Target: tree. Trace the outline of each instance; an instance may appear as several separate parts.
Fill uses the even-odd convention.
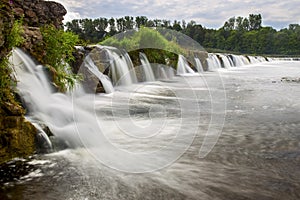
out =
[[[181,24],[180,26],[180,21],[174,20],[173,27],[171,28],[177,31],[181,31],[182,29]]]
[[[142,26],[146,26],[147,24],[148,18],[145,16],[137,16],[135,20],[136,24],[136,27],[139,28]]]
[[[224,30],[229,31],[236,29],[235,28],[235,17],[230,18],[228,21],[225,22],[223,26]]]
[[[109,25],[109,29],[110,29],[109,33],[111,36],[116,34],[117,33],[115,25],[115,19],[114,18],[110,18],[108,21]]]
[[[250,14],[249,17],[249,30],[259,30],[262,26],[261,27],[262,21],[262,19],[261,14]]]
[[[240,16],[236,18],[235,30],[242,31],[244,30],[243,23],[244,20],[242,16],[241,18]]]
[[[248,31],[249,31],[250,25],[249,24],[249,20],[246,18],[244,18],[242,25],[243,26],[243,30]]]
[[[128,30],[133,29],[134,25],[133,17],[127,16],[123,17],[125,18],[125,29]]]
[[[125,31],[125,19],[123,18],[119,18],[115,21],[117,21],[117,28],[119,32],[121,32]]]

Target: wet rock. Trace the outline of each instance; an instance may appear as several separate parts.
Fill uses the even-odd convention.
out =
[[[298,77],[284,77],[282,78],[281,79],[282,82],[300,83],[300,78]]]
[[[22,157],[30,155],[34,153],[36,148],[35,147],[36,142],[35,139],[36,132],[37,132],[35,128],[32,124],[25,120],[24,116],[4,116],[6,117],[1,116],[0,119],[1,123],[0,130],[0,164],[15,157]]]

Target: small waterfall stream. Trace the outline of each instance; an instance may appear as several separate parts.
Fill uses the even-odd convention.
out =
[[[111,60],[110,67],[110,68],[112,71],[112,80],[114,85],[130,85],[136,83],[137,83],[137,79],[132,62],[128,54],[127,53],[121,54],[122,53],[117,53],[117,51],[112,51],[114,50],[107,49],[108,54]]]
[[[195,57],[196,68],[197,68],[198,73],[203,73],[204,72],[203,67],[199,58]]]
[[[144,53],[140,53],[139,56],[140,56],[140,60],[142,64],[142,69],[143,73],[144,81],[149,82],[155,81],[155,77],[153,71],[149,62],[145,54]]]
[[[95,65],[93,61],[90,57],[91,56],[87,56],[85,59],[84,64],[83,62],[84,66],[85,67],[97,77],[101,82],[106,93],[110,93],[114,92],[114,88],[111,81],[108,76],[107,76],[100,72],[96,65]]]
[[[190,67],[188,64],[187,60],[186,59],[183,55],[179,55],[178,59],[177,70],[177,75],[191,74],[195,74],[195,73]]]

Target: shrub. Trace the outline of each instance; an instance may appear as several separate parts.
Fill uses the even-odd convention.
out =
[[[11,90],[10,89],[12,85],[15,85],[15,83],[11,78],[10,73],[11,75],[11,68],[9,65],[8,56],[9,58],[10,54],[5,57],[1,59],[0,60],[0,102],[2,102],[7,101],[7,100],[12,98]],[[13,25],[6,39],[5,44],[6,45],[8,49],[13,49],[11,48],[16,47],[22,44],[24,40],[22,36],[23,31],[22,26],[22,20],[18,20],[14,21]]]
[[[65,91],[68,89],[72,89],[77,81],[81,78],[77,75],[72,73],[70,68],[69,63],[75,59],[73,55],[75,50],[74,46],[79,42],[78,36],[70,32],[66,32],[61,29],[57,29],[52,25],[48,25],[41,28],[41,32],[43,36],[44,43],[46,55],[42,58],[43,64],[45,64],[53,74],[53,82],[56,84],[60,91]]]

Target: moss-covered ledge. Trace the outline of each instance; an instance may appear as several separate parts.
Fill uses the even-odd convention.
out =
[[[16,157],[23,157],[28,156],[34,153],[36,149],[36,142],[35,140],[37,131],[35,127],[25,119],[23,115],[24,111],[22,107],[17,104],[11,104],[9,106],[11,110],[16,115],[12,115],[13,113],[9,113],[0,108],[1,117],[0,115],[0,164]],[[8,107],[3,107],[6,108]]]

